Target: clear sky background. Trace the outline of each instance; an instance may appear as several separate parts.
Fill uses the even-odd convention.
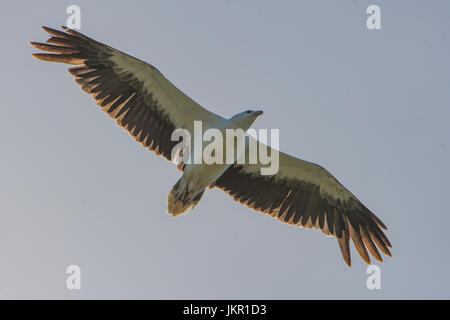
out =
[[[359,299],[406,298],[450,298],[449,198],[450,128],[450,38],[449,1],[255,1],[203,1],[3,1],[0,22],[2,69],[1,75],[0,178],[0,298],[159,298],[248,299],[355,298]],[[255,128],[280,128],[280,149],[326,167],[388,226],[387,234],[393,245],[393,258],[386,258],[381,267],[381,290],[366,289],[366,266],[352,246],[352,269],[345,265],[335,238],[327,238],[320,232],[293,227],[239,205],[219,190],[208,190],[197,208],[189,214],[174,219],[166,213],[166,195],[181,175],[173,165],[143,148],[96,106],[92,99],[78,87],[64,65],[39,62],[30,55],[37,51],[27,43],[48,39],[39,26],[59,27],[67,21],[66,7],[72,3],[81,7],[81,32],[153,64],[178,87],[207,109],[228,117],[249,108],[265,110]],[[366,7],[372,3],[381,6],[382,31],[366,29]],[[82,290],[69,291],[66,287],[66,266],[73,264],[81,266]]]

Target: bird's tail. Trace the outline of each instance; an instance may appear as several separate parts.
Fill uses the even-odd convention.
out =
[[[198,191],[194,192],[190,192],[185,189],[180,189],[180,179],[174,186],[167,197],[168,206],[167,204],[167,212],[174,217],[184,213],[187,213],[194,209],[200,200],[205,190],[205,189]]]

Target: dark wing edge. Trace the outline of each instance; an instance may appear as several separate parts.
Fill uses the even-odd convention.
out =
[[[252,209],[269,215],[284,223],[301,227],[320,229],[326,235],[336,237],[343,257],[347,265],[351,267],[350,240],[351,238],[361,257],[367,264],[371,264],[368,250],[378,262],[384,262],[376,246],[386,255],[392,257],[389,248],[393,247],[381,229],[387,229],[385,225],[368,209],[354,197],[345,202],[321,195],[319,186],[305,181],[280,179],[275,176],[264,176],[245,172],[242,165],[234,164],[218,178],[213,186],[217,187],[224,191],[234,199]]]
[[[132,73],[125,69],[120,73],[116,72],[116,66],[110,58],[113,53],[113,49],[90,38],[76,31],[63,26],[64,32],[46,27],[41,27],[52,36],[44,43],[30,42],[35,48],[52,53],[39,53],[32,55],[38,59],[51,62],[65,63],[79,66],[69,68],[69,72],[75,77],[75,81],[81,86],[83,90],[92,96],[98,105],[138,142],[158,155],[164,156],[167,160],[171,161],[171,154],[173,147],[179,142],[170,140],[172,132],[177,127],[170,121],[169,117],[159,105],[157,100],[153,98],[152,94],[143,88],[143,84],[134,77]]]

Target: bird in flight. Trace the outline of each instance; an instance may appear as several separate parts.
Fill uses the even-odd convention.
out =
[[[200,200],[206,188],[219,188],[239,202],[256,211],[267,214],[285,223],[301,227],[319,229],[328,236],[336,237],[343,257],[347,265],[351,267],[350,242],[351,238],[358,253],[367,264],[371,263],[369,252],[379,262],[383,261],[378,249],[388,256],[392,246],[382,229],[386,230],[386,226],[348,190],[324,168],[313,163],[279,152],[279,168],[274,175],[261,175],[263,164],[259,162],[246,164],[240,162],[217,164],[183,163],[177,167],[184,173],[167,196],[169,214],[174,216],[191,211]],[[98,105],[138,142],[155,153],[173,161],[172,152],[177,143],[170,138],[175,129],[182,128],[193,131],[195,121],[201,121],[205,127],[222,130],[240,128],[246,132],[262,112],[249,110],[227,119],[211,112],[199,105],[177,88],[151,65],[66,27],[62,27],[63,31],[42,27],[51,37],[44,43],[30,42],[33,46],[48,53],[33,54],[37,59],[74,65],[69,71],[83,90],[92,96]],[[264,145],[271,153],[278,151]]]

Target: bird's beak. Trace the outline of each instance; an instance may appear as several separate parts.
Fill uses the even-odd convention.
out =
[[[263,112],[264,111],[260,110],[255,112],[257,116],[259,116],[263,114]]]

